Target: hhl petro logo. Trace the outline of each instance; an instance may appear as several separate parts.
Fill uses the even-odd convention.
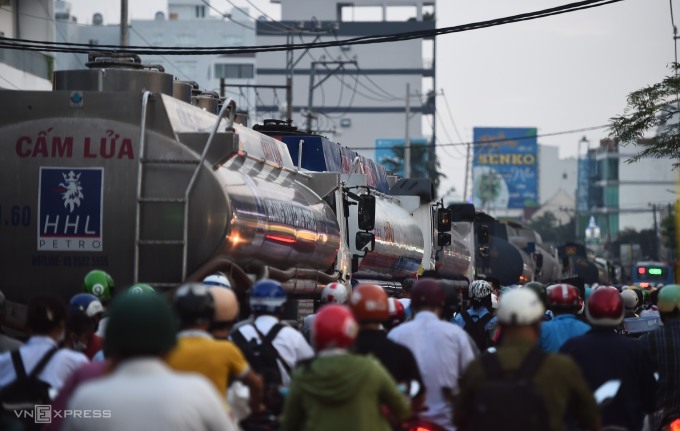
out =
[[[39,199],[38,250],[53,251],[103,251],[102,236],[103,178],[104,168],[63,168],[41,167],[40,172]]]
[[[57,418],[61,419],[72,418],[99,419],[108,419],[112,417],[112,410],[104,409],[71,409],[59,410],[53,409],[51,405],[35,405],[33,409],[18,409],[13,411],[17,419],[25,420],[32,419],[35,424],[51,424],[52,420]]]

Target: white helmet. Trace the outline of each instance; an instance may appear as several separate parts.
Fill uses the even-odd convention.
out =
[[[620,294],[626,309],[635,309],[638,303],[638,296],[635,291],[631,289],[628,289],[621,292]]]
[[[480,299],[480,300],[484,298],[492,293],[493,289],[490,283],[485,280],[474,280],[469,286],[469,297],[472,299]]]
[[[534,291],[530,289],[513,289],[501,295],[499,302],[499,307],[496,313],[499,323],[509,325],[529,325],[537,322],[541,320],[544,314],[545,310],[541,301]]]
[[[204,278],[203,283],[210,286],[218,286],[226,288],[231,289],[231,284],[228,278],[221,272],[217,272]]]
[[[321,296],[321,302],[324,303],[347,304],[349,295],[346,287],[344,284],[337,282],[333,282],[326,285],[322,291]]]

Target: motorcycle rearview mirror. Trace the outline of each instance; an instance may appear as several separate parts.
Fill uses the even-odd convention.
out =
[[[614,398],[617,394],[620,388],[621,384],[621,380],[609,380],[601,385],[595,392],[594,396],[598,405],[602,405],[605,402]]]

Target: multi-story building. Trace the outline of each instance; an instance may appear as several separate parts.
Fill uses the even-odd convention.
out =
[[[422,132],[423,114],[434,114],[434,94],[427,95],[429,90],[436,89],[434,53],[434,41],[415,40],[363,45],[345,45],[304,50],[257,53],[257,85],[293,85],[289,100],[284,89],[263,89],[257,107],[258,117],[285,119],[290,105],[293,122],[303,129],[318,131],[368,157],[379,160],[386,154],[393,157],[390,147],[404,144],[408,130],[408,140],[420,140],[433,129],[432,122],[426,124],[428,132]],[[271,0],[281,4],[282,20],[276,23],[264,16],[257,21],[257,45],[278,45],[336,41],[370,35],[383,35],[435,29],[434,0],[357,0],[350,2],[331,0]],[[433,156],[435,147],[430,147],[429,156]],[[407,109],[410,113],[407,126]]]
[[[53,0],[0,0],[0,37],[52,42],[55,40],[54,12]],[[0,88],[18,90],[49,90],[51,86],[51,76],[54,66],[54,57],[52,53],[23,50],[15,50],[0,48]]]
[[[201,0],[169,0],[167,19],[163,12],[157,12],[154,20],[131,20],[129,27],[129,46],[196,47],[229,46],[247,46],[255,44],[255,25],[238,9],[222,18],[209,15],[209,3]],[[174,75],[177,79],[196,82],[200,89],[224,94],[235,99],[240,109],[255,105],[255,96],[254,92],[240,91],[234,84],[253,84],[255,76],[255,55],[174,55],[170,56],[158,55],[147,55],[141,59],[145,63],[162,65],[167,73]],[[58,1],[57,34],[59,41],[64,41],[90,44],[95,51],[98,45],[118,45],[120,41],[120,24],[104,25],[105,17],[98,13],[93,16],[92,25],[77,24],[70,15],[70,8],[66,2]],[[88,59],[86,54],[58,54],[57,59],[57,69],[83,68]],[[221,79],[232,86],[220,89]]]

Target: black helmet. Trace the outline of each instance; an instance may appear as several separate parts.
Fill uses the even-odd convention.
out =
[[[209,291],[209,287],[200,283],[185,283],[176,292],[174,298],[174,307],[180,319],[182,326],[205,325],[210,325],[214,317],[214,300]]]

